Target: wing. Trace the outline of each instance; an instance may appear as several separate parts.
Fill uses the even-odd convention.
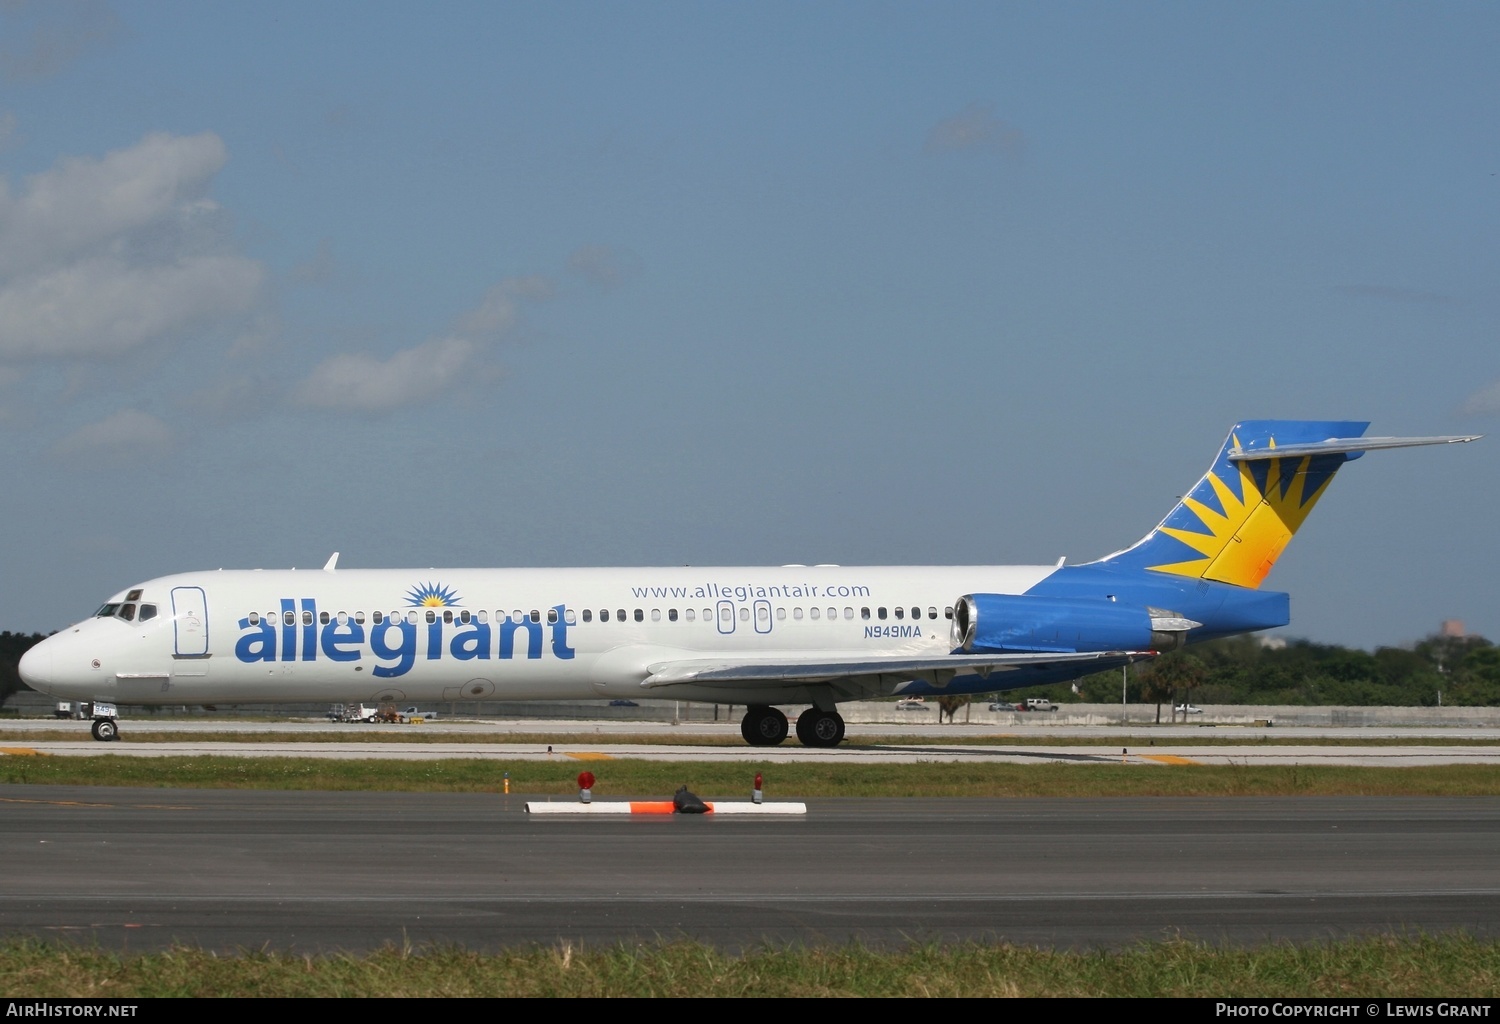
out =
[[[895,676],[902,680],[920,679],[941,688],[958,675],[976,675],[986,678],[992,674],[1096,661],[1101,669],[1154,656],[1152,652],[1120,651],[1079,653],[1031,653],[913,657],[825,656],[807,660],[773,659],[697,659],[658,662],[649,665],[647,678],[640,684],[644,689],[686,684],[713,686],[764,686],[771,689],[791,683],[816,683]]]

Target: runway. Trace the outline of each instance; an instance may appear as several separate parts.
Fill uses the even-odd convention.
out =
[[[1366,933],[1466,931],[1491,938],[1500,932],[1500,799],[1376,798],[810,800],[806,819],[538,819],[522,813],[526,796],[183,790],[10,786],[0,789],[0,934],[72,939],[113,949],[154,950],[179,942],[225,951],[267,948],[308,952],[454,943],[473,949],[567,942],[601,945],[693,938],[733,951],[761,944],[1002,940],[1057,947],[1114,946],[1177,935],[1225,943],[1326,939]]]

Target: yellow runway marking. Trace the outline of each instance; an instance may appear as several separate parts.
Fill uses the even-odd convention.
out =
[[[567,752],[566,756],[577,760],[588,761],[606,761],[616,759],[611,755],[598,752]]]
[[[1143,759],[1159,763],[1173,765],[1196,765],[1202,763],[1196,760],[1180,756],[1163,754],[1161,755],[1140,755]]]
[[[50,753],[43,753],[33,748],[23,747],[0,747],[0,754],[19,756],[51,756]]]

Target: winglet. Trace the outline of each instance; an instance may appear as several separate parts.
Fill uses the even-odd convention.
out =
[[[334,551],[322,569],[327,572],[335,572],[339,556],[339,552]]]

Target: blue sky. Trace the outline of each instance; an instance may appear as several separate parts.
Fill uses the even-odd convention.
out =
[[[132,581],[191,568],[318,566],[336,549],[347,566],[1050,562],[1093,558],[1135,541],[1197,480],[1238,418],[1369,418],[1373,434],[1490,433],[1500,414],[1500,12],[1489,4],[175,3],[3,2],[0,9],[0,406],[5,534],[0,629],[59,629]],[[1293,593],[1293,634],[1365,647],[1416,640],[1450,616],[1497,640],[1499,439],[1455,449],[1377,453],[1343,472],[1267,583]]]

